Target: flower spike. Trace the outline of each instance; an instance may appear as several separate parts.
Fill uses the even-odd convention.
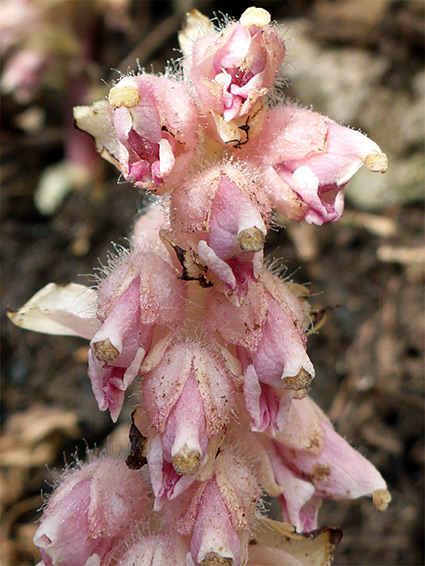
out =
[[[93,288],[72,284],[63,287],[49,284],[17,311],[8,311],[9,318],[20,327],[40,332],[84,337],[89,341],[88,372],[99,410],[108,410],[114,423],[118,418],[130,387],[138,404],[132,414],[127,462],[102,455],[65,473],[47,504],[33,542],[41,549],[42,566],[166,566],[264,566],[268,565],[317,566],[329,565],[342,533],[334,527],[318,528],[321,502],[370,496],[379,512],[386,510],[391,498],[384,479],[372,464],[343,439],[307,393],[316,371],[307,351],[307,335],[313,321],[306,287],[280,278],[263,263],[273,211],[289,219],[319,225],[340,219],[344,208],[344,187],[363,164],[372,172],[385,172],[388,160],[376,142],[313,111],[277,100],[276,77],[285,55],[285,42],[264,8],[248,7],[238,21],[228,19],[218,27],[194,9],[179,36],[182,55],[181,68],[161,76],[140,72],[119,78],[105,99],[90,106],[75,108],[76,126],[90,133],[100,154],[118,168],[123,178],[142,190],[153,192],[155,203],[144,210],[134,224],[129,248],[110,258]],[[285,523],[267,519],[262,493],[277,499]]]

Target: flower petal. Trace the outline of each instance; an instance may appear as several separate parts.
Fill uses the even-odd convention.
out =
[[[336,548],[342,537],[342,533],[340,529],[327,527],[307,534],[300,534],[296,533],[294,527],[288,524],[275,521],[263,517],[259,520],[257,533],[255,538],[251,544],[258,545],[258,549],[264,546],[283,550],[304,566],[320,565],[329,566],[331,562]],[[249,561],[248,566],[259,566],[259,563]],[[271,564],[288,564],[285,562],[276,562]]]
[[[90,340],[100,327],[100,323],[96,317],[96,291],[82,285],[71,283],[65,286],[50,283],[39,291],[24,305],[16,311],[9,310],[7,314],[10,320],[16,325],[25,329],[55,335],[79,336]]]

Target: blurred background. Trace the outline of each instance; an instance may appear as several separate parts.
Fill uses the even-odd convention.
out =
[[[268,256],[283,258],[287,272],[297,282],[309,284],[315,309],[329,308],[324,326],[309,338],[309,352],[317,373],[311,394],[329,414],[338,431],[377,466],[388,483],[394,500],[386,513],[379,514],[368,499],[343,503],[324,502],[319,523],[341,527],[345,533],[334,562],[338,565],[423,565],[424,361],[424,127],[425,123],[424,6],[423,0],[256,1],[284,25],[287,50],[285,96],[370,135],[390,157],[386,176],[360,171],[348,185],[345,214],[339,222],[321,227],[290,223],[269,235]],[[42,490],[48,494],[52,473],[76,456],[84,457],[87,446],[125,451],[132,403],[131,395],[116,427],[107,414],[98,412],[86,373],[87,342],[74,338],[45,336],[16,329],[5,318],[5,307],[18,308],[48,282],[89,284],[87,277],[112,248],[111,242],[123,244],[144,198],[128,183],[117,183],[118,172],[94,153],[91,137],[73,129],[71,107],[101,98],[118,75],[141,66],[159,73],[167,60],[178,57],[176,34],[187,10],[196,7],[208,15],[228,13],[230,3],[217,1],[107,0],[4,0],[0,6],[1,75],[2,283],[2,410],[0,498],[3,525],[0,542],[2,566],[34,565],[40,558],[32,543]],[[231,15],[237,19],[250,2],[231,2]]]

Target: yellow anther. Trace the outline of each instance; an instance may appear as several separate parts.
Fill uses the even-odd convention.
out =
[[[388,159],[385,153],[372,153],[367,155],[364,161],[365,166],[372,172],[376,172],[385,173],[387,169],[388,165]]]
[[[270,13],[266,10],[262,8],[250,7],[241,15],[240,19],[240,23],[244,28],[249,28],[253,25],[260,27],[266,26],[270,23],[271,19]]]
[[[110,90],[109,95],[109,101],[110,105],[114,108],[124,107],[129,108],[133,108],[139,103],[140,97],[138,89],[132,86],[115,86]]]

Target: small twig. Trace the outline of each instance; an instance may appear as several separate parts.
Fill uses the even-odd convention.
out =
[[[115,69],[126,74],[129,69],[134,67],[136,60],[140,66],[147,62],[157,50],[158,50],[167,42],[169,38],[177,32],[181,25],[182,14],[177,11],[164,20],[142,39]],[[113,78],[116,78],[116,74],[114,71]],[[112,81],[110,76],[108,83]]]
[[[10,532],[14,523],[19,516],[24,514],[29,511],[34,510],[40,507],[43,502],[41,495],[37,495],[19,502],[9,509],[4,515],[2,520],[2,524],[1,537],[2,543],[6,543],[11,537]]]

